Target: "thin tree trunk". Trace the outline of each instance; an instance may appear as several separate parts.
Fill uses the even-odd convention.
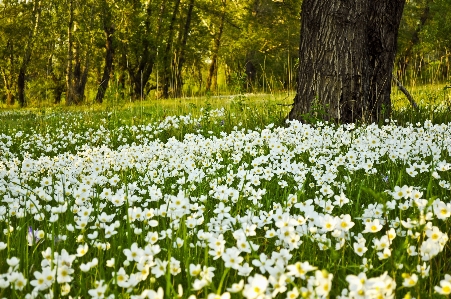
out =
[[[165,50],[163,54],[163,72],[162,85],[163,83],[162,92],[162,98],[169,98],[169,88],[171,81],[171,67],[170,58],[172,51],[175,22],[178,14],[181,0],[176,0],[169,27],[168,32],[168,36]]]
[[[209,92],[217,86],[217,74],[218,62],[217,62],[219,50],[220,49],[221,41],[222,36],[224,27],[225,19],[225,10],[226,0],[222,1],[223,6],[223,10],[221,16],[219,28],[214,40],[214,45],[213,45],[211,61],[209,69],[209,71],[206,83],[206,91]]]
[[[75,55],[75,63],[73,75],[73,103],[78,105],[84,101],[84,93],[87,81],[88,76],[89,64],[89,55],[87,55],[84,61],[84,65],[82,67],[82,59],[80,55],[80,45],[75,45],[74,49]],[[89,54],[89,49],[88,52]]]
[[[14,105],[15,103],[15,96],[13,92],[13,88],[11,85],[11,80],[10,76],[8,76],[3,68],[1,70],[3,76],[5,88],[6,90],[6,104],[9,105]]]
[[[346,123],[358,121],[367,122],[374,122],[380,118],[384,119],[390,115],[391,109],[390,96],[393,66],[396,50],[397,34],[405,0],[381,0],[376,2],[372,0],[354,0],[345,2],[336,0],[304,0],[302,4],[300,56],[297,93],[294,101],[294,105],[289,114],[289,119],[305,120],[305,115],[323,111],[325,115],[316,115],[322,119]]]
[[[105,48],[106,48],[105,57],[105,64],[102,78],[96,96],[96,103],[102,103],[104,96],[109,84],[110,77],[112,72],[113,64],[114,51],[113,40],[113,36],[115,29],[111,24],[104,24],[104,31],[106,39],[106,43]]]
[[[33,22],[33,28],[29,32],[28,38],[23,59],[19,69],[17,84],[18,92],[18,100],[20,107],[24,107],[26,105],[25,98],[25,90],[26,74],[29,62],[30,62],[34,44],[34,40],[37,34],[39,25],[41,10],[41,1],[39,0],[34,1],[33,12],[34,17]]]
[[[66,105],[71,105],[74,103],[73,88],[73,29],[74,17],[73,0],[69,0],[69,10],[68,33],[68,49],[67,56],[66,79]]]
[[[183,83],[182,72],[183,66],[185,62],[185,54],[187,41],[191,25],[192,14],[195,0],[190,0],[188,7],[187,15],[183,33],[181,40],[179,44],[179,53],[177,59],[176,72],[176,76],[177,80],[174,89],[174,97],[180,97],[182,92]]]
[[[64,80],[60,77],[55,74],[53,67],[52,58],[53,60],[53,51],[48,58],[47,68],[50,76],[53,83],[52,89],[53,91],[53,103],[56,104],[60,104],[61,102],[62,94],[64,91],[66,86]]]
[[[160,43],[162,32],[162,28],[163,20],[166,8],[167,0],[162,0],[159,12],[159,16],[157,24],[156,37],[156,43],[151,45],[148,39],[144,38],[142,44],[143,54],[137,64],[133,65],[131,61],[127,61],[126,53],[122,58],[122,62],[128,71],[130,77],[132,88],[132,98],[135,100],[142,97],[145,98],[147,94],[145,87],[152,73],[157,54],[157,47]],[[146,15],[145,26],[147,34],[151,35],[153,31],[151,27],[151,18],[152,12],[149,5],[146,10]]]

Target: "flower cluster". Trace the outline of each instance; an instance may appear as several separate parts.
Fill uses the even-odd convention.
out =
[[[66,141],[57,147],[45,143],[54,137],[35,137],[29,145],[42,144],[41,155],[17,155],[15,145],[4,134],[1,138],[3,154],[0,159],[0,259],[7,258],[7,265],[0,263],[0,293],[11,294],[18,291],[25,298],[51,297],[56,288],[62,295],[101,298],[126,294],[131,298],[193,297],[206,298],[227,298],[238,292],[245,298],[326,298],[332,295],[344,298],[393,297],[399,284],[409,289],[420,284],[430,275],[430,263],[441,257],[448,241],[447,226],[451,211],[449,199],[450,179],[451,126],[427,123],[401,127],[391,124],[381,127],[374,125],[356,127],[352,125],[335,126],[319,123],[315,127],[293,121],[283,128],[270,125],[261,130],[237,129],[219,136],[186,133],[182,139],[139,138],[141,142],[112,146],[108,142],[97,145],[88,143],[71,153],[61,151]],[[148,126],[154,128],[178,127],[178,120],[190,122],[190,117],[179,117]],[[433,289],[440,294],[451,293],[449,276]],[[88,132],[86,136],[109,136],[104,128],[101,133]],[[48,156],[47,146],[58,149]]]

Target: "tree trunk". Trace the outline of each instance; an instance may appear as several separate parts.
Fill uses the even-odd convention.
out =
[[[68,33],[68,47],[67,56],[66,79],[66,105],[71,105],[74,103],[73,90],[73,53],[73,31],[74,15],[73,0],[69,0],[69,10]]]
[[[390,96],[393,65],[396,52],[397,35],[405,0],[352,0],[348,1],[332,0],[304,0],[302,4],[300,55],[297,92],[292,109],[289,114],[288,119],[306,120],[304,115],[317,111],[324,111],[326,115],[319,115],[322,119],[344,123],[359,121],[366,122],[372,122],[389,117],[391,110]]]
[[[84,66],[82,66],[82,59],[80,55],[80,45],[76,44],[74,48],[75,56],[75,62],[73,74],[73,103],[78,105],[84,101],[84,94],[88,76],[89,62],[89,54],[87,54],[84,62]],[[88,52],[89,53],[89,49]]]
[[[106,43],[105,64],[102,78],[96,96],[96,103],[102,103],[106,91],[109,83],[111,72],[112,74],[114,52],[113,41],[114,26],[105,26],[104,31],[106,38]]]
[[[171,78],[171,66],[170,59],[172,51],[173,40],[175,23],[176,19],[179,9],[180,4],[180,0],[176,0],[170,24],[168,31],[168,37],[164,54],[163,59],[163,72],[162,85],[163,83],[162,92],[162,98],[169,98],[169,89]]]
[[[214,45],[213,45],[211,61],[210,65],[207,79],[206,84],[206,91],[209,92],[216,87],[217,83],[217,74],[218,64],[217,60],[221,42],[222,35],[224,27],[225,19],[225,10],[226,0],[222,0],[223,8],[223,10],[221,16],[219,28],[214,40]]]
[[[138,62],[128,61],[127,51],[137,51],[136,49],[132,49],[126,46],[122,48],[123,53],[121,61],[123,68],[127,69],[132,87],[131,94],[131,98],[134,100],[146,97],[147,93],[145,87],[152,73],[156,58],[162,34],[163,22],[165,14],[166,6],[168,2],[167,0],[162,0],[158,14],[157,29],[152,28],[152,12],[150,4],[146,9],[146,18],[144,22],[146,35],[142,38],[140,46],[143,52],[140,56]],[[151,35],[155,35],[156,41],[152,44],[149,38]]]
[[[17,91],[18,98],[18,102],[20,106],[20,107],[24,107],[26,105],[25,100],[25,76],[27,65],[29,63],[22,63],[22,65],[19,70],[17,83],[18,93]]]
[[[179,42],[179,49],[177,58],[175,61],[177,62],[174,68],[176,71],[176,79],[174,87],[174,97],[180,97],[182,93],[183,83],[182,72],[183,66],[185,62],[185,54],[187,41],[191,25],[192,14],[195,0],[190,0],[187,13],[183,34],[179,35],[181,39]]]
[[[30,29],[27,42],[23,59],[19,69],[17,85],[18,91],[18,100],[20,107],[24,107],[26,105],[25,98],[25,89],[26,75],[27,69],[31,59],[31,55],[33,50],[34,40],[37,34],[38,29],[39,25],[41,10],[41,1],[34,1],[33,10],[33,16],[34,16],[33,20],[32,29]]]
[[[255,51],[253,50],[247,52],[246,57],[245,69],[246,77],[246,91],[249,92],[253,92],[254,88],[254,85],[256,80],[257,70],[253,62],[254,61]]]
[[[1,70],[3,76],[4,82],[4,86],[6,93],[6,104],[9,105],[14,105],[15,103],[15,96],[13,92],[13,88],[11,82],[12,81],[10,77],[11,76],[8,76],[3,68]]]
[[[53,52],[55,45],[52,46],[52,51],[47,60],[47,65],[48,75],[50,75],[51,80],[53,84],[52,84],[53,102],[55,104],[60,104],[61,102],[62,94],[65,90],[66,86],[65,82],[61,75],[57,75],[54,70],[53,63]]]

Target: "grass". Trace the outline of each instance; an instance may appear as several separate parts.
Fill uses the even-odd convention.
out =
[[[428,102],[427,89],[413,93],[421,108],[416,112],[405,106],[401,96],[394,94],[394,119],[385,125],[339,126],[319,122],[313,125],[294,122],[281,126],[289,108],[289,98],[267,96],[244,96],[114,104],[68,109],[59,107],[0,112],[0,296],[7,298],[195,298],[311,298],[371,296],[431,298],[451,293],[448,236],[451,212],[449,193],[451,180],[450,171],[451,128],[447,123],[449,105],[445,102]],[[442,92],[431,89],[437,96],[429,99],[439,101]]]

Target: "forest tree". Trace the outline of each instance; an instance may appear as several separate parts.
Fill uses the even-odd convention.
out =
[[[301,9],[301,24],[300,59],[298,73],[298,85],[293,107],[289,114],[289,119],[297,119],[302,120],[304,116],[316,111],[324,111],[321,117],[327,120],[345,123],[358,121],[372,122],[389,116],[391,105],[390,98],[392,74],[397,44],[397,36],[405,0],[354,0],[350,1],[332,0],[304,0]]]

